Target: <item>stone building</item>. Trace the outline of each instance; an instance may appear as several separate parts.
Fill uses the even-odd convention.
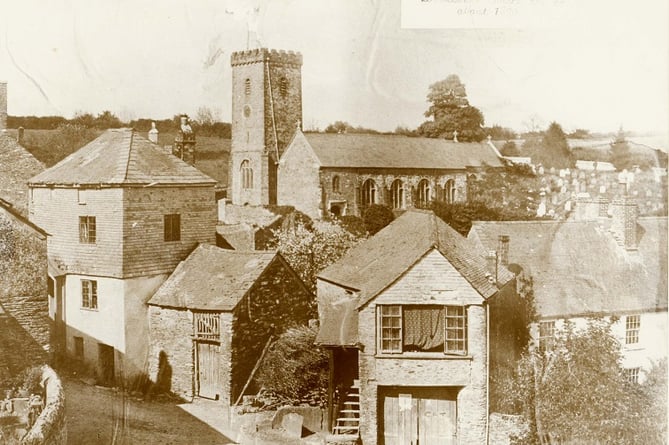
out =
[[[29,215],[31,221],[49,233],[48,248],[49,269],[54,288],[51,312],[55,313],[56,325],[62,325],[61,340],[69,356],[79,359],[97,369],[102,380],[109,383],[121,374],[127,376],[145,372],[148,348],[147,301],[174,269],[198,244],[215,242],[216,211],[214,193],[215,181],[184,162],[164,152],[131,129],[110,130],[57,164],[32,178],[29,183],[30,191]]]
[[[278,335],[291,324],[305,324],[313,316],[311,306],[314,297],[279,253],[264,251],[233,251],[202,244],[185,260],[180,264],[149,301],[149,376],[163,390],[168,390],[188,400],[199,397],[221,400],[226,404],[232,404],[240,397],[252,375],[252,371],[273,334]]]
[[[348,433],[359,435],[363,444],[419,443],[424,444],[486,444],[488,430],[489,362],[498,346],[496,336],[490,336],[491,318],[496,317],[490,309],[491,303],[503,293],[515,294],[515,281],[512,274],[504,268],[492,273],[475,246],[430,212],[410,209],[375,235],[351,249],[344,257],[318,275],[317,287],[320,327],[316,342],[330,350],[331,369],[329,395],[329,408],[335,434]]]
[[[508,236],[508,267],[532,277],[538,322],[532,328],[535,345],[542,349],[550,348],[554,334],[567,319],[584,328],[588,317],[617,317],[612,329],[622,344],[623,365],[631,381],[642,381],[646,370],[656,361],[667,356],[667,217],[637,217],[637,206],[630,198],[622,198],[609,204],[605,201],[577,202],[574,214],[579,219],[567,221],[504,221],[474,222],[468,237],[488,251],[496,249],[498,236]]]
[[[500,154],[492,143],[460,143],[444,140],[387,135],[302,134],[301,57],[299,53],[262,49],[234,52],[231,57],[232,71],[232,140],[228,195],[233,205],[273,205],[292,206],[314,218],[324,217],[330,213],[338,215],[359,215],[366,206],[375,203],[386,205],[398,210],[426,205],[430,200],[464,201],[467,196],[467,178],[485,165],[501,166]]]

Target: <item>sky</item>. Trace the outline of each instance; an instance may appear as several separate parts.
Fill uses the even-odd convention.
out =
[[[486,125],[499,124],[522,132],[533,126],[546,127],[555,120],[567,131],[583,128],[598,132],[615,132],[621,125],[628,131],[667,133],[669,126],[669,9],[666,0],[433,0],[424,3],[433,7],[440,2],[475,8],[487,4],[545,5],[509,26],[481,29],[473,22],[462,29],[402,29],[403,10],[400,3],[420,0],[215,0],[117,0],[109,1],[85,0],[0,0],[0,79],[9,82],[9,115],[60,115],[71,117],[78,112],[99,113],[108,109],[125,120],[143,117],[162,119],[182,112],[195,116],[199,107],[208,107],[224,121],[230,121],[231,97],[230,53],[259,46],[298,51],[303,54],[303,117],[305,129],[323,128],[337,119],[387,132],[400,125],[414,128],[426,119],[428,85],[456,73],[465,85],[470,102],[484,113]]]

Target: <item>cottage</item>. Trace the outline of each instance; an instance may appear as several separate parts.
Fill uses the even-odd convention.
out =
[[[174,269],[201,242],[215,243],[216,214],[214,188],[216,182],[193,167],[163,151],[131,129],[115,129],[107,131],[90,143],[30,180],[29,219],[48,232],[48,255],[50,276],[53,281],[52,307],[61,342],[68,355],[84,362],[98,370],[102,381],[111,382],[120,374],[126,377],[146,372],[147,342],[147,301]]]
[[[168,390],[185,398],[201,397],[220,400],[231,405],[241,396],[253,376],[253,370],[271,339],[293,324],[306,324],[313,315],[313,296],[279,253],[264,251],[234,251],[202,244],[180,264],[149,301],[149,374],[162,390]]]
[[[319,274],[317,284],[320,327],[316,342],[330,350],[330,374],[329,407],[335,433],[359,433],[364,444],[449,444],[453,443],[482,444],[487,442],[488,418],[489,365],[493,349],[504,350],[495,343],[502,339],[491,335],[491,302],[505,293],[515,294],[513,275],[504,268],[491,272],[475,246],[429,211],[409,210],[371,238],[351,249],[342,259]]]
[[[496,249],[498,236],[506,236],[508,240],[508,267],[530,275],[533,279],[535,301],[539,321],[532,330],[536,346],[542,349],[550,348],[554,332],[568,319],[582,326],[589,317],[616,317],[618,321],[613,326],[614,333],[620,340],[623,350],[623,364],[631,381],[643,381],[643,370],[649,368],[653,362],[667,356],[667,217],[637,217],[635,204],[628,199],[616,200],[610,205],[611,217],[607,216],[607,202],[599,201],[590,203],[593,211],[578,209],[588,203],[578,202],[575,214],[586,220],[557,221],[474,222],[468,237],[486,249]]]
[[[434,198],[450,202],[467,199],[467,179],[485,165],[502,166],[501,155],[490,141],[483,143],[461,143],[439,139],[415,138],[393,135],[324,134],[302,133],[301,53],[260,49],[232,53],[232,135],[228,197],[235,206],[256,206],[277,205],[292,206],[313,218],[320,218],[329,215],[361,215],[364,208],[372,204],[383,204],[398,210],[424,206]]]

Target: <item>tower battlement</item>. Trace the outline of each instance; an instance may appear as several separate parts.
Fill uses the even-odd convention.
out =
[[[233,66],[257,63],[268,61],[274,65],[290,65],[298,67],[301,67],[302,63],[302,56],[299,52],[261,48],[235,52],[233,52],[231,56],[231,65]]]

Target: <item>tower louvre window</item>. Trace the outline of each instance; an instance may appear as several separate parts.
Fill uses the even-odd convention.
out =
[[[286,78],[282,77],[279,82],[279,90],[282,97],[286,97],[288,92],[288,82]]]
[[[246,95],[250,95],[251,93],[251,80],[248,78],[246,78],[245,81],[245,93]]]

